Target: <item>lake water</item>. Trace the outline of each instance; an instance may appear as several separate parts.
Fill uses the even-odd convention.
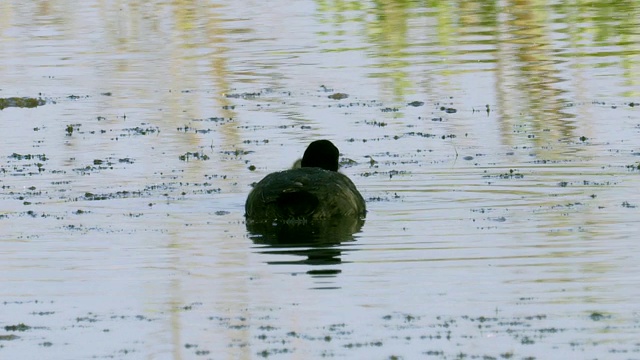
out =
[[[6,106],[0,113],[0,358],[41,359],[249,359],[253,358],[452,359],[640,359],[640,193],[640,3],[629,1],[575,4],[558,1],[361,2],[357,1],[189,2],[9,1],[0,2],[0,98],[38,97],[47,103],[36,107]],[[243,206],[252,184],[269,173],[290,167],[312,140],[331,139],[341,150],[342,172],[353,180],[367,201],[368,213],[362,230],[338,244],[311,246],[270,246],[246,231]]]

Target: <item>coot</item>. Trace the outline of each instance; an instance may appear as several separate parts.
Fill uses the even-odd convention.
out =
[[[307,147],[301,162],[301,167],[269,174],[256,184],[246,200],[245,208],[247,221],[251,223],[261,222],[294,225],[302,225],[327,220],[332,220],[348,218],[358,220],[364,218],[366,213],[365,201],[351,180],[346,176],[338,172],[339,151],[329,140],[318,140],[313,142]]]

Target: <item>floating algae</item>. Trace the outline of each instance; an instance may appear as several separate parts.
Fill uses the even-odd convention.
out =
[[[8,98],[0,98],[0,111],[8,107],[33,108],[44,105],[46,101],[40,98],[20,97],[10,97]]]

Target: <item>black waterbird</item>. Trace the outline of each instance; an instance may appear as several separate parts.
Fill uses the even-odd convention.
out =
[[[301,167],[269,174],[254,186],[245,203],[245,215],[248,223],[283,224],[298,226],[319,222],[350,219],[355,224],[362,221],[366,214],[366,207],[364,199],[350,179],[345,175],[338,172],[339,151],[334,144],[327,140],[318,140],[313,142],[307,147],[301,162]]]

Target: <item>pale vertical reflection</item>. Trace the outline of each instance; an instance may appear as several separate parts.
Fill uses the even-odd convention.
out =
[[[497,79],[498,109],[501,121],[500,129],[503,143],[511,147],[525,145],[538,146],[574,135],[575,126],[574,121],[575,115],[566,111],[567,100],[563,83],[567,81],[562,74],[564,60],[558,58],[554,53],[556,45],[562,39],[552,39],[553,33],[546,8],[536,2],[524,1],[513,1],[505,5],[506,11],[500,23],[500,32],[499,50],[497,54]],[[523,139],[514,129],[519,125],[533,132],[545,131],[544,135]],[[540,155],[546,158],[555,160],[561,155],[554,150]]]
[[[226,37],[228,30],[224,28],[221,13],[225,8],[219,5],[202,2],[182,1],[173,1],[172,6],[172,14],[176,23],[175,34],[177,46],[170,58],[175,61],[171,63],[172,89],[198,89],[203,100],[198,97],[192,99],[214,104],[213,108],[223,109],[222,116],[228,118],[236,118],[236,112],[232,110],[231,102],[222,94],[230,88]],[[237,124],[229,123],[219,127],[219,143],[203,144],[203,137],[197,133],[184,134],[195,150],[201,145],[210,145],[212,161],[197,162],[188,168],[184,178],[202,182],[201,174],[230,173],[241,173],[243,168],[239,162],[223,161],[220,154],[222,150],[236,149],[242,142]],[[188,320],[181,318],[186,313],[178,309],[185,304],[182,281],[189,278],[178,277],[171,281],[170,304],[175,308],[171,310],[171,324],[173,336],[173,358],[180,359],[185,350],[183,336],[184,327],[189,328]],[[247,295],[247,283],[243,281],[230,281],[223,279],[217,281],[211,276],[212,286],[218,288],[216,294],[220,297],[213,302],[221,306],[216,312],[240,313],[248,302]],[[227,263],[238,268],[247,263],[247,252],[231,251],[232,242],[211,238],[211,246],[219,247],[219,251],[213,253],[220,257],[214,260],[217,265]],[[202,89],[202,84],[190,81],[198,78],[181,78],[182,68],[197,68],[201,56],[195,55],[188,56],[190,50],[205,50],[204,62],[207,66],[201,75],[211,79],[213,86]],[[227,340],[218,343],[229,343],[240,338],[245,342],[249,342],[249,335],[247,331],[229,332],[216,331],[212,333],[201,332],[198,343],[207,344],[211,337]],[[184,221],[175,221],[169,229],[172,239],[171,247],[187,249],[195,244],[184,243]],[[177,112],[187,109],[197,109],[199,104],[176,104],[170,108]],[[175,269],[189,269],[188,263],[182,257],[175,257]],[[186,110],[191,117],[207,117],[207,113],[196,113],[192,110]],[[249,358],[249,348],[243,348],[241,358]],[[216,234],[224,234],[219,229]],[[180,114],[174,114],[176,119]],[[218,275],[224,277],[224,272]],[[187,251],[184,258],[188,258]]]
[[[105,38],[94,44],[94,53],[104,56],[104,62],[96,64],[96,71],[101,73],[99,77],[103,82],[99,84],[101,91],[114,91],[115,95],[106,99],[108,112],[117,109],[137,122],[136,111],[139,106],[163,110],[155,118],[145,120],[160,124],[162,128],[171,131],[190,122],[194,118],[212,117],[211,108],[226,118],[236,118],[236,113],[228,106],[232,104],[222,94],[230,88],[226,37],[229,33],[221,14],[226,8],[203,1],[175,1],[167,3],[125,2],[104,2],[99,3],[98,16],[104,21],[93,26],[104,28]],[[233,161],[221,161],[220,150],[234,149],[242,143],[236,123],[217,127],[218,135],[214,143],[203,143],[207,137],[193,131],[162,139],[174,143],[171,147],[194,151],[209,145],[211,161],[190,162],[180,177],[189,182],[203,182],[202,174],[229,173],[241,173],[242,163]],[[169,314],[172,357],[179,360],[184,352],[184,330],[188,325],[183,318],[184,294],[187,277],[177,276],[167,280],[168,298],[165,311]],[[166,246],[174,252],[171,267],[180,273],[187,268],[188,250],[196,239],[184,236],[185,224],[190,214],[178,213],[168,217],[165,223],[168,241]],[[247,301],[243,296],[247,291],[245,281],[220,281],[211,286],[219,286],[219,303],[224,308],[239,312]],[[218,263],[231,262],[238,266],[246,263],[246,252],[224,251],[226,242],[221,239],[209,239],[213,246],[222,247],[218,253],[237,258],[216,259]],[[218,332],[214,334],[200,333],[200,342],[207,343],[209,336],[224,337],[230,334]],[[106,123],[121,124],[122,118],[107,117]],[[111,142],[112,151],[116,151],[120,145],[116,142]],[[69,156],[76,151],[71,141]],[[178,156],[170,151],[161,156]],[[150,168],[150,176],[159,170]],[[151,293],[149,299],[157,298],[157,294]],[[213,233],[225,233],[219,230]],[[233,299],[227,294],[234,294]]]
[[[380,45],[373,48],[377,52],[376,56],[380,62],[378,65],[383,75],[380,85],[393,90],[394,101],[400,101],[410,94],[408,90],[411,88],[411,74],[408,70],[408,64],[410,56],[409,48],[410,44],[409,29],[409,22],[410,8],[408,2],[378,2],[374,10],[378,21],[370,22],[371,32],[370,41]]]

